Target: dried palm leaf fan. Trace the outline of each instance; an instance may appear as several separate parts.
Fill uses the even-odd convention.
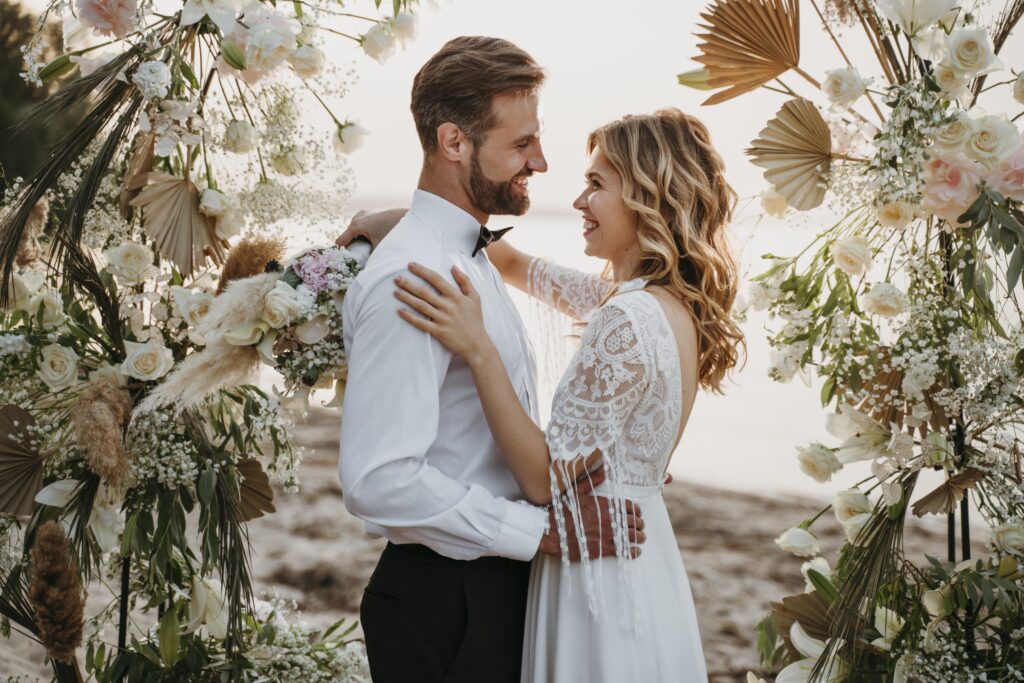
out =
[[[30,446],[29,428],[34,424],[33,416],[26,410],[11,403],[0,408],[0,511],[14,515],[29,515],[33,513],[35,495],[42,489],[44,457]]]
[[[786,102],[774,118],[770,120],[746,153],[752,157],[754,164],[764,169],[764,176],[794,209],[807,210],[819,206],[823,201],[827,188],[832,156],[830,130],[817,108],[808,99],[796,98]]]
[[[986,472],[973,468],[968,468],[950,477],[938,487],[915,502],[911,508],[915,516],[922,517],[927,514],[948,514],[954,511],[963,498],[966,490],[972,488],[986,476]]]
[[[139,193],[146,183],[147,175],[153,168],[156,135],[152,133],[140,133],[136,135],[132,148],[132,154],[126,171],[124,175],[124,185],[119,198],[119,207],[121,215],[127,219],[130,213],[130,203]]]
[[[868,395],[854,407],[884,425],[894,423],[903,424],[907,415],[913,415],[914,404],[905,399],[901,403],[893,404],[882,400],[887,397],[902,393],[903,373],[897,370],[878,370],[864,385]],[[916,429],[921,439],[925,438],[929,431],[941,431],[948,427],[949,420],[943,408],[933,397],[942,388],[936,383],[924,390],[922,402],[930,414]],[[877,352],[879,365],[888,364],[891,357],[891,348],[883,345]],[[846,387],[837,388],[839,395],[845,395],[847,391]]]
[[[257,459],[248,458],[239,460],[236,464],[236,468],[243,479],[240,485],[240,497],[238,505],[240,521],[247,522],[262,516],[268,512],[275,512],[276,508],[273,504],[273,492],[267,475]]]
[[[705,66],[709,73],[708,85],[712,88],[727,88],[708,97],[703,104],[707,105],[720,103],[755,89],[799,64],[799,11],[798,0],[716,0],[709,11],[700,16],[709,23],[698,25],[707,31],[696,36],[703,41],[698,46],[702,54],[694,59]]]
[[[142,209],[143,221],[146,232],[154,241],[161,254],[172,261],[183,275],[190,275],[210,257],[218,266],[224,262],[226,243],[216,237],[214,223],[199,211],[198,191],[188,178],[182,178],[161,172],[146,173],[145,185],[136,197],[129,202],[130,206]]]

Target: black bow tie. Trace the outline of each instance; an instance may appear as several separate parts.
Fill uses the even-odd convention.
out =
[[[512,229],[512,227],[492,231],[481,225],[480,230],[480,234],[474,250],[472,256],[476,256],[480,250],[501,239],[505,233]]]

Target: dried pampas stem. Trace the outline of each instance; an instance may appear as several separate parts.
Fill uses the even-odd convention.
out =
[[[77,571],[69,551],[68,541],[60,525],[50,520],[38,528],[31,551],[32,565],[32,576],[28,593],[29,601],[35,612],[40,638],[51,658],[59,662],[73,662],[76,648],[81,644],[84,624],[84,591]]]
[[[33,206],[29,214],[15,258],[15,264],[20,267],[27,267],[37,262],[42,254],[42,249],[39,242],[39,237],[43,234],[49,215],[49,202],[44,196]]]
[[[76,441],[83,450],[90,469],[111,486],[118,486],[127,472],[129,467],[124,448],[122,430],[131,414],[133,403],[129,393],[112,382],[99,380],[88,383],[80,393],[71,410],[71,417]]]
[[[136,407],[134,415],[138,416],[152,412],[162,407],[173,406],[178,411],[198,406],[209,396],[223,389],[240,385],[249,381],[259,362],[258,351],[253,347],[231,345],[218,336],[210,341],[203,350],[187,357],[166,380],[157,387]]]

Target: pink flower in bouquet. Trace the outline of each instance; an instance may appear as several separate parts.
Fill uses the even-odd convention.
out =
[[[77,0],[76,5],[80,22],[84,25],[92,28],[101,35],[112,35],[122,39],[135,29],[135,23],[137,12],[136,0]]]
[[[1018,201],[1024,201],[1024,147],[1020,147],[1011,156],[1004,160],[990,172],[986,178],[986,182],[993,189],[1008,198]]]
[[[982,167],[976,162],[959,153],[934,156],[925,167],[924,172],[925,179],[922,206],[926,211],[953,224],[957,224],[957,218],[966,211],[978,196]]]
[[[324,291],[328,288],[327,275],[330,265],[320,252],[314,251],[301,256],[293,265],[293,269],[306,285],[316,292]]]

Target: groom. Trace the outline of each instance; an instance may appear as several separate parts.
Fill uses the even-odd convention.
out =
[[[462,36],[449,42],[421,68],[413,83],[411,108],[425,158],[409,212],[377,248],[344,299],[345,343],[349,361],[348,388],[344,399],[339,470],[347,510],[364,520],[368,531],[389,540],[364,593],[360,614],[374,683],[519,681],[530,560],[540,553],[561,554],[551,509],[527,505],[491,436],[467,363],[399,317],[393,282],[413,260],[448,277],[454,265],[466,273],[481,296],[487,331],[498,347],[523,407],[538,419],[535,364],[524,326],[499,276],[482,249],[495,237],[483,227],[490,215],[523,215],[529,206],[528,179],[548,168],[539,139],[538,92],[545,74],[527,53],[504,39]],[[590,555],[615,555],[606,499],[582,495],[585,538]],[[345,244],[352,236],[351,230],[338,241]],[[570,537],[570,550],[580,546]]]

